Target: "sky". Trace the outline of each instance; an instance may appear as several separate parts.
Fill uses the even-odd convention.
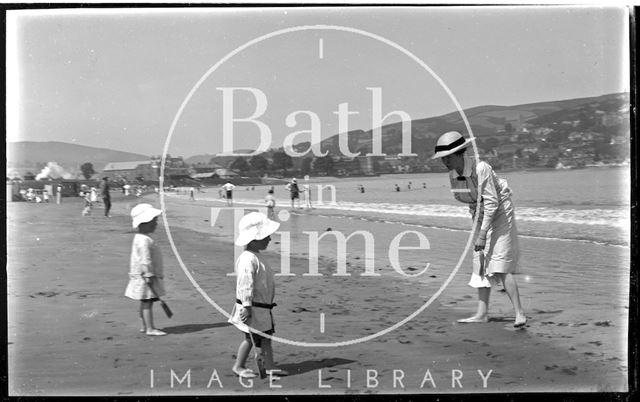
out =
[[[601,95],[629,91],[628,50],[628,10],[622,6],[610,7],[593,6],[399,7],[327,7],[122,9],[8,10],[7,16],[7,141],[60,141],[156,156],[165,150],[173,156],[220,153],[224,150],[281,147],[286,137],[296,142],[325,138],[346,130],[369,130],[379,125],[396,122],[404,115],[416,120],[481,105],[512,105]]]

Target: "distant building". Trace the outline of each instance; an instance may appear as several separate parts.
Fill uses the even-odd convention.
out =
[[[240,175],[232,170],[228,169],[218,168],[220,169],[214,169],[213,171],[196,173],[189,176],[194,179],[201,180],[217,179],[228,180],[232,180],[240,177]]]
[[[627,137],[623,136],[613,136],[610,141],[611,146],[612,145],[619,144],[626,144],[628,141]]]
[[[221,169],[223,168],[220,164],[212,163],[214,164],[201,165],[197,165],[192,167],[192,170],[196,173],[208,173],[215,172],[216,169]]]
[[[619,125],[623,123],[623,117],[615,113],[610,113],[612,114],[606,114],[602,116],[601,122],[603,126],[608,127]]]
[[[521,146],[520,144],[505,144],[496,148],[495,150],[499,158],[503,158],[512,157],[517,151]]]
[[[158,181],[159,167],[153,167],[151,161],[132,161],[130,162],[111,162],[106,165],[102,171],[101,176],[104,177],[108,177],[112,180],[119,181],[123,180],[129,182],[137,181],[141,178],[146,181]]]
[[[138,181],[157,181],[161,170],[161,164],[157,161],[149,160],[147,161],[115,162],[108,163],[101,172],[101,177],[109,177],[111,180],[131,182]],[[172,158],[165,166],[164,174],[166,179],[175,178],[189,177],[189,169],[180,165],[181,158]]]
[[[355,158],[359,163],[360,170],[363,174],[368,175],[372,175],[376,173],[375,170],[376,160],[381,161],[379,160],[384,160],[384,157],[378,156],[359,156]]]

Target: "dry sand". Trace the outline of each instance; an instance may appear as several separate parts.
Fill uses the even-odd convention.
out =
[[[530,324],[519,330],[512,328],[513,311],[506,295],[496,289],[492,294],[489,324],[457,324],[455,320],[471,314],[476,304],[475,291],[467,286],[468,275],[464,266],[434,304],[402,327],[372,340],[341,347],[304,347],[274,342],[275,361],[293,375],[276,380],[258,379],[241,384],[230,370],[241,337],[189,282],[172,252],[161,224],[155,236],[163,247],[168,302],[176,315],[168,320],[157,305],[154,309],[157,326],[170,334],[164,337],[148,337],[138,332],[137,302],[124,298],[132,233],[128,210],[137,200],[116,198],[110,219],[104,218],[99,206],[90,217],[82,217],[80,199],[64,199],[63,204],[7,203],[9,395],[126,395],[338,393],[426,393],[626,391],[627,387],[627,345],[629,252],[627,248],[537,239],[522,239],[521,248],[528,265],[517,277]],[[387,328],[417,309],[434,293],[448,274],[467,237],[465,233],[435,229],[427,234],[438,245],[431,277],[417,281],[384,272],[382,277],[333,277],[333,259],[321,259],[322,277],[302,277],[309,262],[303,259],[291,259],[293,277],[277,277],[276,335],[297,341],[314,342],[344,341]],[[228,311],[234,302],[234,279],[225,275],[234,267],[231,245],[212,230],[192,230],[209,212],[201,205],[170,201],[170,209],[179,211],[170,227],[182,259],[204,291]],[[326,333],[319,332],[318,320],[320,310],[326,314]],[[278,267],[278,255],[267,253],[273,267]],[[349,254],[351,269],[363,262]],[[306,224],[325,225],[319,218],[311,218]],[[370,224],[373,232],[386,230]],[[486,378],[486,389],[478,369]]]

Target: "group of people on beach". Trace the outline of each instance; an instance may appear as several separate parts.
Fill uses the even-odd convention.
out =
[[[491,287],[501,282],[515,309],[514,327],[523,327],[527,320],[520,301],[518,287],[513,276],[517,271],[518,255],[518,243],[514,209],[511,197],[511,191],[506,181],[496,175],[491,166],[465,153],[473,139],[466,139],[458,132],[452,131],[439,136],[432,159],[440,159],[449,171],[451,189],[456,200],[467,204],[473,221],[473,267],[469,285],[478,290],[478,303],[476,313],[469,318],[458,319],[459,323],[482,323],[488,321],[488,306]],[[280,224],[275,219],[275,215],[271,209],[268,215],[252,211],[240,219],[235,244],[245,248],[235,263],[236,281],[236,299],[229,321],[243,333],[244,337],[240,344],[232,371],[241,378],[249,378],[258,376],[253,370],[246,367],[246,361],[252,348],[256,348],[259,371],[276,369],[276,376],[289,374],[275,366],[270,336],[275,332],[272,310],[275,306],[275,274],[260,253],[268,247],[272,234],[278,230]],[[141,321],[140,331],[150,336],[167,335],[153,324],[152,304],[165,294],[163,282],[163,270],[160,250],[151,236],[157,225],[157,217],[163,212],[149,204],[139,204],[131,210],[132,224],[138,231],[133,240],[130,263],[129,280],[125,293],[127,297],[140,301],[139,314]],[[293,208],[294,192],[300,193],[294,178],[289,185]],[[267,198],[273,195],[273,187]]]

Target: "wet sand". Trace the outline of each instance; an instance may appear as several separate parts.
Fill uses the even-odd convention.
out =
[[[313,213],[296,216],[298,229],[319,231],[328,226],[347,234],[359,227],[376,235],[376,271],[380,276],[363,277],[363,251],[355,242],[346,259],[351,276],[335,276],[335,252],[320,253],[319,276],[304,276],[310,266],[301,249],[293,250],[290,265],[293,276],[277,276],[276,336],[288,339],[288,343],[274,342],[275,360],[292,375],[279,379],[255,379],[241,384],[230,370],[241,336],[189,281],[175,256],[163,224],[154,235],[163,248],[168,302],[176,315],[169,320],[157,305],[154,309],[157,326],[170,334],[164,337],[148,337],[138,332],[137,302],[124,298],[132,233],[128,210],[138,200],[114,198],[113,218],[105,219],[99,206],[90,217],[81,217],[82,201],[68,198],[61,204],[7,203],[9,395],[109,395],[394,393],[559,392],[623,391],[627,389],[627,347],[629,248],[575,242],[522,238],[523,268],[517,278],[529,322],[525,329],[513,329],[513,312],[507,296],[497,288],[492,291],[489,324],[459,324],[454,321],[474,312],[476,292],[468,286],[468,259],[435,301],[409,322],[392,331],[365,342],[353,342],[346,346],[303,347],[300,343],[348,342],[386,330],[421,307],[451,274],[468,236],[466,232],[431,229],[423,231],[432,243],[427,260],[432,264],[427,273],[417,278],[404,277],[390,268],[387,256],[378,253],[399,230],[396,226],[345,218],[317,217]],[[203,292],[229,312],[234,299],[233,254],[229,236],[224,234],[231,221],[223,217],[211,228],[210,204],[167,199],[171,237],[183,263]],[[280,267],[279,245],[275,240],[265,255],[275,269]],[[422,268],[409,259],[403,266],[407,274]],[[282,230],[292,229],[292,220],[283,224]],[[321,331],[320,315],[324,313],[324,332]]]

